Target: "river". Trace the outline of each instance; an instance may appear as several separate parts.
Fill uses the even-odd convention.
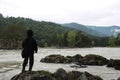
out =
[[[86,68],[77,68],[79,69],[72,68],[71,69],[70,64],[56,64],[46,63],[42,63],[41,64],[40,59],[43,58],[48,55],[53,54],[60,54],[66,56],[72,56],[76,54],[82,54],[80,55],[85,56],[87,54],[95,54],[100,55],[107,58],[108,59],[120,59],[120,48],[111,48],[103,47],[105,48],[98,47],[95,47],[91,48],[75,48],[61,49],[45,48],[39,48],[38,53],[35,54],[35,60],[33,69],[34,71],[41,70],[46,70],[51,72],[55,72],[58,68],[62,68],[66,70],[67,71],[75,70],[84,72],[85,71],[86,71],[92,74],[97,75],[104,79],[105,80],[114,80],[112,79],[116,80],[119,76],[120,78],[120,71],[118,70],[116,70],[112,68],[108,68],[105,66],[89,66]],[[23,58],[22,60],[21,55],[21,50],[0,50],[0,80],[10,80],[10,78],[11,78],[15,75],[20,73],[21,71]],[[25,69],[28,69],[28,65],[27,68]]]

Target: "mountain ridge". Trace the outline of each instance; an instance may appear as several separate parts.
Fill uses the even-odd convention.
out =
[[[61,25],[67,27],[68,27],[78,30],[85,32],[88,34],[90,34],[94,36],[104,37],[108,37],[113,35],[116,36],[120,33],[120,27],[115,25],[111,26],[94,26],[84,25],[77,23],[73,22],[71,23],[65,23]]]

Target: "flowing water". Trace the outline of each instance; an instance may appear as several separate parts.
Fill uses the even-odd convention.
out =
[[[86,68],[76,68],[78,69],[72,68],[69,66],[72,64],[56,64],[46,63],[42,63],[41,64],[40,59],[43,58],[48,55],[53,54],[60,54],[66,56],[72,56],[78,54],[82,54],[80,55],[85,56],[87,54],[95,54],[100,55],[107,58],[108,59],[120,59],[120,48],[104,48],[97,47],[93,48],[75,48],[61,49],[45,48],[39,48],[39,50],[37,54],[35,54],[35,60],[33,69],[34,71],[41,70],[46,70],[51,72],[55,72],[58,68],[62,68],[66,70],[66,71],[70,71],[75,70],[83,72],[86,71],[92,74],[97,75],[104,79],[105,80],[116,80],[119,76],[120,78],[120,71],[118,70],[113,69],[115,68],[108,68],[105,66],[89,66]],[[21,50],[0,50],[0,80],[9,80],[15,75],[20,73],[21,71],[23,58],[22,60],[21,55]],[[28,65],[27,68],[25,69],[28,69]]]

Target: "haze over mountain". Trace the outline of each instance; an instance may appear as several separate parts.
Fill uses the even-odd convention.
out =
[[[112,25],[114,26],[87,26],[87,28],[100,32],[106,34],[107,36],[111,36],[112,35],[117,36],[120,32],[120,27],[118,26]]]
[[[72,22],[74,23],[68,23],[62,24],[63,26],[72,28],[78,30],[85,32],[88,34],[95,36],[103,37],[107,37],[112,35],[117,36],[118,34],[119,32],[120,34],[120,27],[118,26],[92,26],[84,25],[76,23]]]

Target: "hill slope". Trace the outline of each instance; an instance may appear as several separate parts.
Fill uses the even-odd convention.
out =
[[[6,36],[7,39],[5,40],[8,40],[8,36],[6,35],[11,34],[9,31],[3,31],[9,28],[7,27],[11,27],[11,25],[13,29],[14,27],[17,26],[16,31],[18,28],[18,26],[20,26],[26,29],[32,29],[34,32],[35,36],[34,36],[38,42],[39,45],[45,45],[43,44],[47,43],[47,45],[51,45],[51,41],[54,35],[63,33],[72,29],[68,28],[67,28],[55,23],[42,21],[40,22],[41,21],[36,21],[31,19],[18,17],[18,18],[13,17],[9,17],[3,18],[5,17],[0,17],[0,39],[2,39]],[[12,35],[14,35],[15,31]],[[13,30],[12,28],[11,31],[12,33],[12,30]],[[20,34],[22,33],[17,33],[19,34]],[[14,26],[13,28],[13,26],[13,24]]]
[[[107,35],[103,33],[90,28],[89,28],[86,26],[76,23],[65,23],[67,24],[62,24],[63,26],[75,29],[81,31],[82,31],[90,35],[102,37],[108,36]]]
[[[94,30],[98,32],[100,32],[106,34],[107,36],[111,36],[112,35],[117,36],[120,32],[120,27],[118,26],[87,26],[87,28]]]

